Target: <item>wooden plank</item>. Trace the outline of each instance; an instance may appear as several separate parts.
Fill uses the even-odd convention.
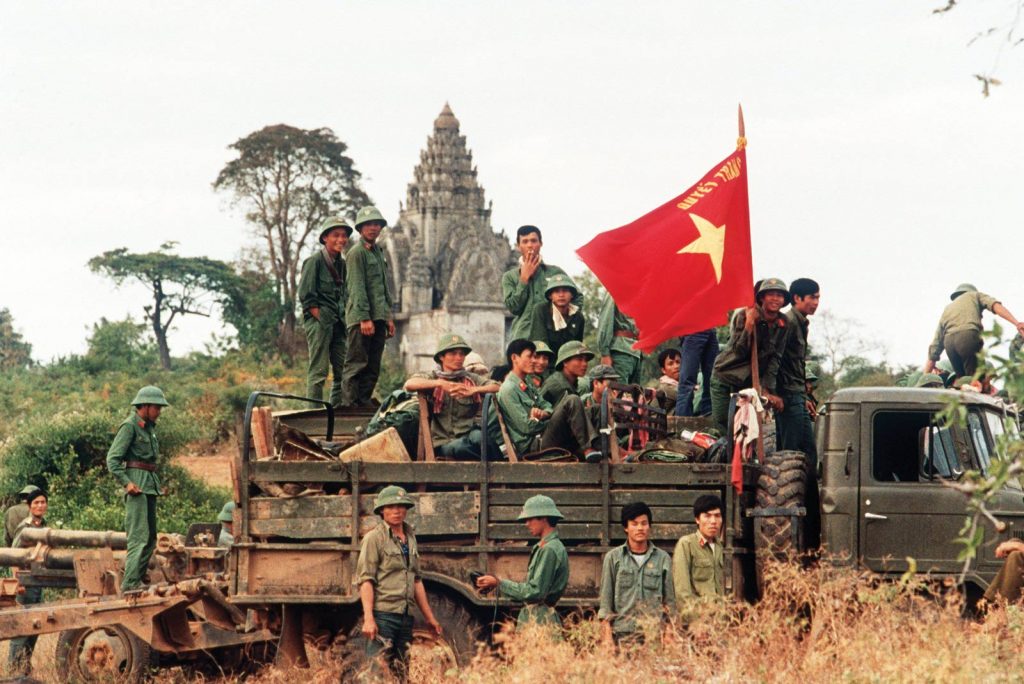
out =
[[[613,487],[640,485],[668,485],[691,486],[696,485],[725,486],[729,484],[730,476],[725,464],[677,464],[644,463],[640,464],[611,465],[611,481]]]
[[[259,406],[252,411],[250,428],[252,436],[255,453],[257,459],[268,459],[273,455],[272,442],[268,442],[266,437],[267,433],[264,423],[269,414],[265,413]]]
[[[686,489],[662,490],[652,490],[636,489],[612,491],[611,495],[612,503],[619,505],[641,501],[651,506],[676,506],[691,507],[697,498],[702,495],[711,493],[721,496],[723,490],[719,488]]]
[[[566,523],[558,525],[557,530],[561,539],[568,540],[590,541],[596,544],[600,542],[601,523]],[[511,540],[533,539],[523,524],[497,523],[488,526],[488,534],[492,539]],[[695,530],[696,526],[692,524],[664,524],[656,523],[652,528],[652,539],[663,541],[676,541],[682,536]],[[615,525],[612,530],[613,541],[621,541],[625,539],[625,533],[621,525]]]
[[[379,484],[384,485],[393,483],[414,484],[424,483],[431,484],[470,484],[479,483],[483,477],[483,468],[480,463],[464,462],[437,462],[435,463],[362,463],[360,467],[361,481],[368,484]]]
[[[664,524],[656,523],[652,526],[651,535],[652,539],[661,541],[662,540],[675,542],[681,537],[696,530],[696,524]],[[612,533],[612,537],[614,541],[621,542],[625,540],[625,531],[620,525],[613,528]]]
[[[712,488],[681,488],[675,489],[643,489],[613,490],[610,494],[612,505],[623,505],[641,500],[651,506],[676,506],[691,507],[698,496],[709,493],[722,494],[722,487]],[[490,498],[492,504],[501,505],[521,505],[530,497],[540,494],[550,496],[558,504],[563,501],[570,502],[574,505],[599,505],[603,502],[601,490],[589,489],[547,488],[501,489],[491,489]]]
[[[291,462],[269,461],[255,461],[250,464],[250,481],[255,482],[347,482],[350,478],[345,464],[338,462]]]
[[[591,522],[602,522],[602,508],[598,506],[580,506],[564,505],[559,502],[558,507],[560,512],[565,516],[562,523]],[[687,507],[665,506],[651,506],[654,519],[659,523],[693,523],[692,505]],[[489,510],[490,519],[495,523],[508,522],[517,522],[517,516],[521,510],[521,506],[491,506]],[[613,527],[620,527],[622,506],[612,506],[610,510],[610,518]]]
[[[557,504],[561,501],[571,501],[577,505],[600,505],[602,501],[602,494],[600,490],[588,489],[544,488],[514,489],[502,489],[496,488],[490,490],[489,496],[492,504],[503,505],[521,505],[529,498],[535,495],[541,494],[552,497]]]
[[[496,484],[552,484],[594,486],[600,486],[600,464],[548,463],[538,463],[532,462],[519,464],[493,463],[490,467],[491,475],[490,482]]]

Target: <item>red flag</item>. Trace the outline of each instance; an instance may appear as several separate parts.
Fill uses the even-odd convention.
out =
[[[576,252],[597,276],[622,311],[634,319],[640,332],[637,348],[648,352],[667,339],[725,324],[729,310],[754,303],[745,148],[741,148],[717,165],[697,183],[679,196],[629,224],[600,234]]]

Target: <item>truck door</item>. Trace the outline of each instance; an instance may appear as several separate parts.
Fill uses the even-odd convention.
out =
[[[860,462],[861,474],[859,522],[859,554],[866,568],[879,573],[901,573],[908,568],[907,556],[914,558],[918,572],[954,573],[962,566],[955,558],[962,547],[954,542],[964,522],[965,510],[963,495],[942,485],[942,478],[956,478],[971,461],[970,447],[963,433],[953,429],[940,429],[934,425],[934,416],[940,407],[909,409],[897,406],[865,405],[863,413],[861,442],[866,452]],[[930,445],[932,457],[926,457]]]

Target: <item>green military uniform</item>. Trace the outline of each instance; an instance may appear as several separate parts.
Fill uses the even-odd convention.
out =
[[[589,421],[598,433],[603,426],[601,418],[601,400],[595,398],[591,389],[583,398],[583,406]],[[608,380],[617,381],[621,378],[613,367],[603,364],[598,364],[589,373],[591,381]]]
[[[537,306],[547,304],[546,291],[548,278],[557,274],[566,275],[564,270],[556,266],[546,264],[542,261],[526,284],[520,283],[518,266],[505,272],[502,277],[501,282],[504,303],[513,316],[510,332],[510,339],[539,339],[530,336],[534,310]],[[577,307],[582,307],[584,299],[580,292],[571,300]]]
[[[29,513],[29,506],[25,503],[19,503],[8,508],[5,512],[5,546],[12,546],[14,538],[18,525],[28,517]]]
[[[678,381],[672,382],[663,377],[658,380],[657,391],[665,396],[665,402],[662,406],[668,413],[669,415],[673,415],[675,406],[677,402],[679,385]]]
[[[457,460],[480,459],[481,436],[478,417],[481,402],[479,395],[467,397],[456,397],[446,392],[435,392],[433,398],[429,399],[431,436],[435,448],[442,457]],[[444,379],[456,382],[466,382],[476,386],[492,385],[499,386],[497,382],[466,371],[457,374],[457,378],[443,378],[441,373],[436,370],[425,373],[417,373],[410,377],[435,380]]]
[[[218,547],[227,548],[234,544],[234,536],[232,532],[228,530],[227,524],[233,523],[233,516],[236,506],[233,501],[226,502],[218,515],[218,520],[222,525],[217,542]]]
[[[994,297],[980,292],[972,285],[966,283],[959,286],[951,296],[952,302],[945,307],[929,349],[929,359],[937,363],[944,349],[958,376],[973,376],[977,368],[977,355],[983,347],[983,341],[981,337],[983,311],[987,309],[993,311],[998,301]]]
[[[673,583],[672,560],[668,553],[649,543],[647,552],[638,560],[626,543],[609,551],[604,555],[600,594],[599,620],[612,620],[612,631],[615,636],[620,637],[638,633],[638,618],[651,617],[665,619],[665,609],[673,609],[675,605],[675,592]]]
[[[393,319],[392,309],[393,301],[387,282],[387,265],[383,248],[377,243],[371,246],[359,240],[346,254],[347,282],[347,297],[345,309],[345,320],[348,334],[342,392],[342,406],[369,405],[380,372],[381,361],[387,337],[387,322]],[[356,229],[369,222],[386,223],[375,207],[363,207],[357,216]],[[360,323],[367,320],[374,321],[374,333],[368,336],[361,333]]]
[[[576,357],[580,357],[589,362],[595,355],[580,341],[573,340],[564,344],[558,352],[556,361],[554,365],[555,372],[546,379],[541,388],[541,394],[547,402],[554,406],[567,394],[579,394],[587,392],[590,384],[584,377],[578,378],[571,378],[563,372],[564,364],[569,360]]]
[[[557,530],[553,530],[543,537],[531,550],[525,582],[515,582],[507,579],[499,580],[498,589],[500,596],[525,603],[518,615],[517,630],[529,624],[561,625],[560,618],[554,608],[567,587],[569,576],[569,560],[567,552],[558,535]],[[525,501],[523,509],[517,519],[521,521],[532,517],[564,518],[549,496],[537,495]]]
[[[642,364],[642,353],[632,347],[637,341],[639,333],[634,320],[620,311],[612,298],[608,296],[605,300],[600,313],[597,332],[597,344],[598,352],[601,357],[610,356],[613,368],[625,384],[639,384]]]
[[[498,392],[496,402],[500,409],[511,441],[518,454],[556,447],[576,452],[581,452],[591,448],[597,433],[587,419],[580,397],[574,393],[564,396],[554,407],[542,397],[536,386],[510,372]],[[530,411],[534,407],[550,413],[548,418],[540,420],[530,417]],[[500,434],[493,424],[488,430],[493,434]],[[492,413],[491,422],[496,424],[496,418]]]
[[[346,265],[341,253],[331,256],[325,247],[307,258],[302,265],[298,294],[303,312],[303,325],[307,340],[309,359],[307,377],[306,396],[317,399],[322,399],[329,366],[332,374],[332,384],[329,400],[334,407],[341,406],[343,370],[346,352],[346,332],[345,319],[346,297]],[[324,243],[326,235],[336,228],[345,228],[350,236],[352,229],[342,217],[329,217],[322,225],[320,243]],[[318,308],[319,318],[314,317],[309,311],[314,308]]]
[[[724,549],[720,540],[710,544],[698,531],[681,537],[675,547],[673,555],[673,582],[677,607],[684,609],[686,603],[695,599],[711,598],[724,596]]]
[[[994,602],[1001,598],[1012,604],[1019,601],[1024,585],[1024,551],[1012,551],[1006,557],[1003,564],[995,577],[986,590],[984,597],[989,603]]]
[[[122,487],[132,482],[142,491],[138,495],[125,494],[125,528],[127,535],[127,552],[121,590],[137,589],[140,585],[156,546],[157,526],[157,498],[161,493],[161,485],[156,470],[159,458],[159,446],[154,424],[144,420],[135,411],[120,424],[106,459],[107,468]],[[141,389],[132,403],[136,407],[148,404],[168,406],[163,394],[158,388],[150,386]]]
[[[577,393],[577,386],[575,379],[571,382],[562,371],[557,371],[545,379],[540,389],[541,396],[550,404],[553,406],[564,396]]]
[[[12,638],[10,642],[8,655],[9,669],[11,674],[17,673],[26,676],[30,670],[31,660],[38,637],[35,635]],[[16,526],[13,532],[11,546],[19,548],[21,532],[28,527],[34,527],[43,528],[49,526],[44,518],[36,519],[27,514]],[[17,604],[24,606],[39,604],[42,600],[42,587],[23,587],[24,591],[16,597]]]
[[[544,341],[556,356],[563,345],[572,341],[581,342],[584,336],[585,320],[580,306],[570,301],[567,314],[560,313],[550,301],[551,292],[559,287],[571,290],[574,299],[580,294],[573,280],[564,274],[553,274],[546,278],[545,301],[534,306],[530,327],[530,339]]]
[[[807,410],[806,377],[807,340],[809,325],[808,317],[792,306],[786,313],[786,336],[780,358],[776,392],[783,401],[784,408],[777,418],[777,443],[779,449],[802,451],[808,458],[808,465],[813,469],[817,462],[816,448],[811,417]]]

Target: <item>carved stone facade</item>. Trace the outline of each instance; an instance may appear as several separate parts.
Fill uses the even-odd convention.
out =
[[[502,361],[507,314],[502,299],[500,281],[503,272],[516,264],[516,255],[504,233],[496,233],[490,224],[491,206],[486,200],[464,135],[459,133],[459,122],[446,103],[415,168],[413,181],[408,185],[406,201],[400,205],[399,217],[393,228],[385,232],[384,240],[390,257],[392,285],[396,298],[397,337],[401,359],[407,373],[432,368],[432,354],[438,337],[448,331],[463,335],[490,367]]]

